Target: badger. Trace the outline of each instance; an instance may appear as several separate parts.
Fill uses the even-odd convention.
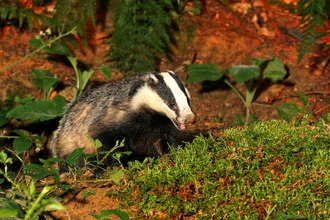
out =
[[[124,140],[124,147],[118,149],[121,151],[130,151],[136,155],[152,157],[159,157],[169,152],[169,146],[175,149],[178,145],[177,137],[178,131],[185,129],[187,124],[195,123],[195,116],[191,109],[190,96],[188,91],[178,76],[173,71],[163,71],[165,72],[138,74],[134,75],[125,79],[86,91],[69,105],[63,118],[58,128],[55,132],[51,145],[53,157],[65,159],[77,148],[85,148],[83,153],[90,156],[98,151],[109,151],[115,146],[117,142]],[[90,141],[88,137],[101,140],[102,147],[97,150]],[[116,161],[113,157],[109,156],[105,161],[105,166],[112,166]],[[58,167],[62,172],[67,169],[66,165],[60,163]],[[85,166],[81,157],[77,166]]]

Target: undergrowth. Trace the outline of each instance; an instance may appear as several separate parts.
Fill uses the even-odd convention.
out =
[[[115,60],[116,62],[116,67],[121,71],[126,72],[130,71],[135,72],[144,72],[154,70],[156,69],[155,59],[161,55],[166,55],[167,45],[170,41],[170,38],[168,30],[171,20],[166,10],[166,7],[171,7],[171,1],[162,0],[160,1],[151,1],[139,0],[137,1],[121,1],[119,4],[116,16],[115,29],[112,33],[113,35],[110,41],[111,46],[109,52],[110,59]]]
[[[131,215],[167,219],[175,219],[193,216],[202,219],[329,219],[330,200],[328,196],[328,190],[330,186],[330,178],[329,127],[322,120],[315,124],[306,119],[302,121],[283,122],[274,120],[259,122],[253,126],[242,128],[233,128],[225,130],[223,134],[212,134],[207,138],[199,136],[191,143],[187,143],[184,149],[180,148],[159,160],[151,161],[147,165],[136,162],[130,164],[127,182],[115,193],[108,193],[121,199],[122,208],[130,207],[138,212]]]
[[[72,0],[57,0],[55,6],[54,11],[50,14],[41,14],[35,12],[33,6],[42,6],[45,2],[40,0],[26,1],[17,1],[3,0],[0,3],[0,23],[17,23],[20,28],[26,23],[31,31],[35,28],[39,30],[44,30],[47,28],[51,28],[52,32],[61,33],[68,32],[74,28],[77,30],[78,36],[82,38],[83,42],[87,45],[86,29],[86,25],[95,25],[96,21],[95,14],[96,0],[80,0],[76,1]],[[67,36],[66,39],[78,49],[80,49],[74,36]]]

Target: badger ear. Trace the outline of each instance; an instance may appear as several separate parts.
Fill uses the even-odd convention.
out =
[[[148,81],[148,85],[151,87],[155,87],[157,84],[157,82],[154,78],[150,77]]]

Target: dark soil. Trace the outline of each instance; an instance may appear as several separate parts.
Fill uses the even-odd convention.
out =
[[[185,14],[179,23],[180,33],[176,33],[177,47],[173,47],[174,54],[173,61],[164,59],[160,66],[160,70],[175,70],[184,82],[187,78],[187,63],[207,63],[212,62],[222,69],[227,69],[231,66],[238,65],[252,65],[251,58],[265,59],[277,57],[282,60],[288,71],[288,78],[276,83],[266,82],[261,85],[254,102],[276,106],[285,103],[293,102],[303,106],[295,93],[295,90],[306,95],[310,104],[309,110],[318,118],[330,110],[330,80],[329,55],[319,50],[319,44],[312,51],[304,57],[301,63],[297,65],[298,57],[297,49],[299,45],[298,39],[290,35],[285,34],[282,30],[292,30],[299,22],[299,17],[285,12],[279,7],[271,5],[265,1],[259,0],[252,1],[254,6],[248,10],[246,14],[240,13],[240,19],[226,7],[215,0],[206,0],[200,16]],[[245,115],[245,108],[239,97],[222,81],[212,82],[195,83],[187,86],[192,98],[192,107],[197,119],[196,123],[190,127],[182,134],[181,141],[190,141],[196,135],[200,133],[206,134],[210,131],[220,131],[233,125],[233,119],[235,115],[240,114]],[[72,101],[73,92],[70,86],[76,84],[74,69],[66,62],[55,57],[50,57],[41,53],[30,58],[2,72],[0,79],[0,103],[4,102],[5,96],[18,94],[21,98],[28,94],[34,97],[43,98],[43,93],[34,86],[31,77],[31,69],[34,68],[50,70],[61,79],[61,90],[55,91]],[[57,219],[93,219],[90,214],[99,214],[100,210],[117,208],[116,200],[103,195],[112,188],[106,185],[85,182],[82,187],[79,183],[80,190],[78,194],[67,193],[63,198],[63,204],[69,208],[67,211],[58,211],[51,214]],[[2,27],[0,38],[0,65],[1,69],[24,57],[34,49],[27,42],[36,35],[36,31],[31,32],[27,29],[18,29],[13,26]],[[103,39],[95,39],[95,52],[85,48],[86,54],[76,53],[80,62],[89,68],[98,67],[103,64],[110,64],[105,56],[109,48],[108,44],[103,43]],[[274,108],[254,106],[251,113],[255,115],[258,120],[281,119]],[[109,81],[100,71],[96,71],[91,78],[89,87],[100,85]],[[260,26],[253,22],[253,16],[265,14],[267,17]],[[94,188],[97,195],[90,196],[83,200],[81,195],[83,191]],[[246,3],[237,2],[231,7],[243,10]],[[112,69],[113,81],[123,76],[117,71]],[[245,84],[235,84],[241,93],[245,93]],[[221,117],[221,123],[216,122],[217,117]],[[229,77],[230,81],[234,83],[233,78]],[[107,26],[112,26],[109,20]]]

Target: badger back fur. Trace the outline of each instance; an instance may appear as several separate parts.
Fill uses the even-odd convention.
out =
[[[125,138],[125,147],[120,151],[132,151],[135,155],[152,156],[161,156],[168,152],[168,146],[176,147],[178,146],[176,135],[179,130],[185,129],[185,124],[194,122],[195,118],[190,106],[190,96],[188,91],[178,76],[172,70],[158,73],[151,73],[135,75],[126,79],[94,89],[85,92],[68,106],[67,111],[54,135],[52,143],[52,149],[53,157],[66,159],[75,149],[85,147],[84,154],[90,155],[96,152],[96,150],[87,137],[100,140],[103,145],[99,150],[102,151],[108,151],[114,147],[117,141],[121,141]],[[106,160],[106,165],[109,166],[115,162],[111,156]],[[63,165],[59,165],[61,170],[65,168]]]

